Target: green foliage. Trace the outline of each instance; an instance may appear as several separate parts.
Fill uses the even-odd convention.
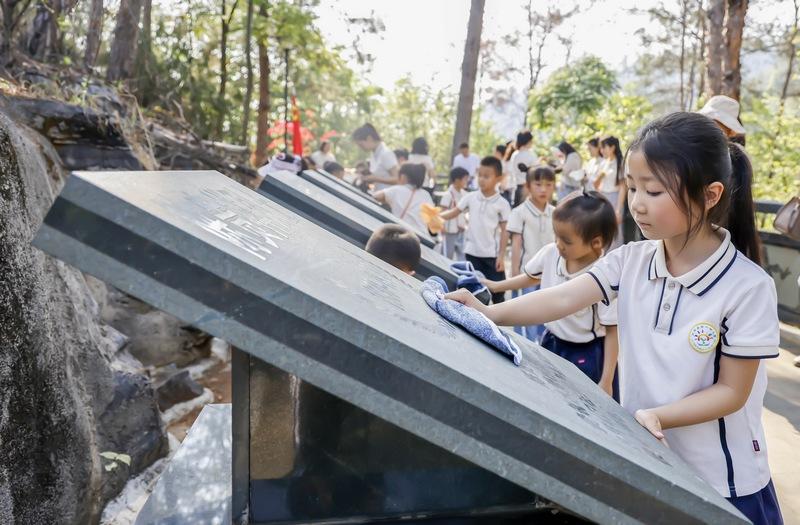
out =
[[[800,168],[800,118],[796,107],[786,108],[783,115],[779,117],[779,100],[775,97],[753,98],[743,103],[742,121],[747,131],[747,151],[753,165],[754,175],[753,193],[755,199],[766,199],[784,202],[799,192],[798,176]]]
[[[553,73],[544,85],[532,93],[529,102],[529,122],[536,122],[539,127],[549,127],[559,123],[577,124],[582,118],[599,110],[617,85],[614,73],[597,57],[588,56],[571,65],[562,68]]]

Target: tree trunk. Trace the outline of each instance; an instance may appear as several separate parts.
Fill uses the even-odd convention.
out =
[[[471,0],[471,6],[462,65],[462,75],[457,109],[455,129],[453,142],[452,155],[456,154],[459,143],[468,142],[470,134],[473,102],[482,28],[482,21],[485,4],[485,0]]]
[[[270,66],[268,50],[266,41],[262,40],[258,41],[259,63],[259,100],[257,118],[257,127],[256,148],[254,156],[254,163],[257,168],[265,164],[267,159],[267,149],[269,138],[267,132],[269,125],[270,99],[270,89],[269,85],[270,71]],[[262,4],[258,15],[267,18],[268,14],[266,5]]]
[[[95,65],[101,42],[102,35],[103,15],[103,0],[91,0],[86,39],[86,45],[84,57],[84,66],[88,69],[92,69]]]
[[[723,25],[725,13],[725,6],[726,0],[711,0],[711,4],[708,10],[708,23],[707,32],[708,38],[706,74],[707,78],[707,96],[712,96],[722,93],[722,72],[723,38]]]
[[[126,80],[130,78],[132,73],[137,50],[142,0],[121,0],[115,23],[114,36],[111,47],[107,75],[107,79],[112,82],[120,80]]]
[[[697,14],[700,37],[698,44],[699,50],[699,56],[698,63],[701,65],[705,65],[706,55],[706,38],[707,30],[706,17],[703,5],[703,0],[698,0],[698,5]],[[701,66],[698,70],[699,76],[699,83],[697,93],[698,93],[697,98],[699,99],[705,91],[707,69]]]
[[[132,75],[135,79],[132,83],[132,87],[141,106],[146,107],[159,97],[157,93],[157,81],[153,69],[152,32],[152,0],[143,0],[141,16],[141,28],[139,33],[137,50]]]
[[[722,93],[736,100],[740,99],[741,79],[741,66],[740,59],[746,12],[748,7],[748,0],[728,0],[725,42],[725,52],[723,56],[723,78]]]
[[[780,102],[781,107],[779,112],[782,114],[784,105],[788,94],[788,90],[793,73],[793,68],[797,52],[797,48],[796,41],[800,27],[800,0],[793,0],[794,12],[793,27],[787,43],[787,50],[788,60],[787,69],[782,88]]]
[[[231,18],[236,6],[236,1],[232,7],[230,16],[227,11],[227,4],[226,0],[221,0],[221,8],[220,15],[221,27],[220,50],[220,66],[219,87],[217,99],[217,118],[215,126],[215,134],[221,141],[226,107],[225,100],[227,81],[227,42]]]
[[[59,13],[60,3],[58,0],[40,0],[36,6],[36,12],[31,22],[31,26],[27,41],[27,51],[33,57],[40,60],[44,60],[52,54],[54,44],[57,39],[57,26],[56,21]]]
[[[253,0],[248,0],[246,25],[245,44],[246,80],[246,90],[244,95],[243,108],[243,119],[242,127],[241,144],[249,148],[249,131],[250,109],[253,87],[253,71],[251,55],[252,49],[251,43],[252,37]]]
[[[686,110],[685,64],[686,54],[686,47],[685,43],[686,37],[688,11],[687,0],[681,0],[681,34],[680,47],[679,68],[680,90],[680,106],[682,112]]]

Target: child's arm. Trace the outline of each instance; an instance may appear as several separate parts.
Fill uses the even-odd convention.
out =
[[[587,273],[560,285],[530,293],[499,304],[488,306],[482,303],[465,289],[460,289],[445,295],[445,298],[455,300],[480,311],[498,325],[511,326],[524,326],[540,324],[565,317],[604,299],[604,293],[592,275]]]
[[[618,195],[618,200],[616,210],[617,220],[618,224],[622,224],[624,217],[625,201],[626,203],[628,189],[626,181],[622,180],[617,186],[619,194]]]
[[[455,218],[463,212],[458,207],[454,207],[454,208],[444,211],[440,213],[440,217],[444,220],[450,220]]]
[[[504,272],[505,268],[505,259],[506,249],[508,242],[508,233],[506,229],[506,221],[504,221],[499,223],[501,233],[500,237],[500,241],[496,258],[496,262],[495,267],[496,271],[500,272]]]
[[[517,290],[536,285],[540,283],[540,279],[529,276],[523,272],[515,276],[501,281],[482,280],[482,282],[491,293],[499,293],[511,290]]]
[[[372,174],[366,176],[361,179],[366,182],[381,183],[385,184],[394,185],[399,183],[399,169],[397,165],[396,165],[389,169],[389,176],[380,176]]]
[[[716,383],[703,390],[694,393],[678,401],[658,407],[637,411],[635,415],[636,420],[660,440],[664,439],[663,429],[687,426],[715,420],[735,412],[743,407],[750,394],[761,359],[746,359],[723,356],[720,359],[719,377]]]
[[[617,365],[619,345],[618,340],[618,327],[614,325],[605,326],[606,334],[604,340],[604,357],[603,368],[600,380],[599,385],[608,395],[612,395],[613,391],[613,380]]]
[[[516,233],[511,233],[511,239],[512,249],[511,262],[512,266],[510,270],[510,273],[512,277],[516,276],[519,272],[521,265],[522,244],[523,238],[522,234]]]
[[[382,203],[386,203],[386,196],[384,191],[382,190],[377,192],[372,195],[373,198]]]

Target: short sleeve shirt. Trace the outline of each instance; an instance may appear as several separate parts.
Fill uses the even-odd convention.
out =
[[[440,207],[445,210],[451,209],[456,207],[458,203],[467,193],[465,190],[457,190],[451,185],[442,196],[440,202]],[[458,233],[466,228],[466,219],[463,213],[459,215],[459,216],[452,220],[445,221],[444,229],[444,233],[453,234]]]
[[[771,276],[735,249],[728,231],[718,228],[724,239],[716,251],[696,268],[676,278],[668,272],[663,241],[645,241],[627,244],[613,251],[596,263],[589,273],[599,285],[606,301],[618,298],[621,405],[631,413],[675,402],[714,384],[718,378],[720,358],[761,359],[777,357],[779,341],[776,291]],[[767,382],[764,362],[759,365],[753,388],[743,408],[718,420],[664,431],[666,439],[672,449],[724,497],[746,496],[761,490],[770,478],[761,414]]]
[[[570,342],[579,343],[587,343],[605,335],[605,326],[617,325],[616,302],[612,301],[609,305],[601,304],[593,305],[556,321],[545,323],[546,328],[557,337]],[[555,243],[550,243],[536,253],[523,268],[528,277],[539,278],[543,289],[552,287],[562,284],[583,274],[590,270],[591,265],[573,273],[569,273],[565,260],[560,255]]]
[[[459,201],[458,208],[463,212],[468,212],[468,226],[466,231],[464,253],[477,257],[497,257],[499,245],[499,223],[507,222],[511,209],[509,203],[498,193],[486,198],[479,190],[469,193]]]
[[[372,153],[369,159],[369,168],[371,174],[383,177],[388,177],[391,175],[390,170],[398,165],[397,159],[393,151],[387,148],[382,141]],[[381,190],[391,186],[383,183],[375,183],[376,190]]]
[[[510,233],[522,235],[522,246],[521,269],[543,247],[548,244],[554,242],[554,233],[552,225],[552,214],[555,208],[548,203],[544,210],[540,210],[527,198],[523,203],[513,209],[510,214],[507,229]]]
[[[520,150],[513,153],[509,161],[509,173],[513,176],[515,185],[525,185],[527,173],[520,170],[518,166],[521,163],[530,168],[536,163],[536,159],[533,153],[529,150],[525,149],[526,150]]]
[[[415,228],[419,232],[427,235],[428,230],[426,225],[422,218],[421,211],[421,205],[425,203],[433,205],[432,199],[429,193],[423,189],[416,189],[409,185],[397,185],[386,188],[383,192],[393,214]]]

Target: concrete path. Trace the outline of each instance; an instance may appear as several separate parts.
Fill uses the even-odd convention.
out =
[[[769,448],[769,459],[773,479],[781,506],[785,525],[800,525],[800,368],[793,366],[795,354],[787,350],[781,349],[779,358],[767,361],[769,384],[764,403],[763,419]]]

